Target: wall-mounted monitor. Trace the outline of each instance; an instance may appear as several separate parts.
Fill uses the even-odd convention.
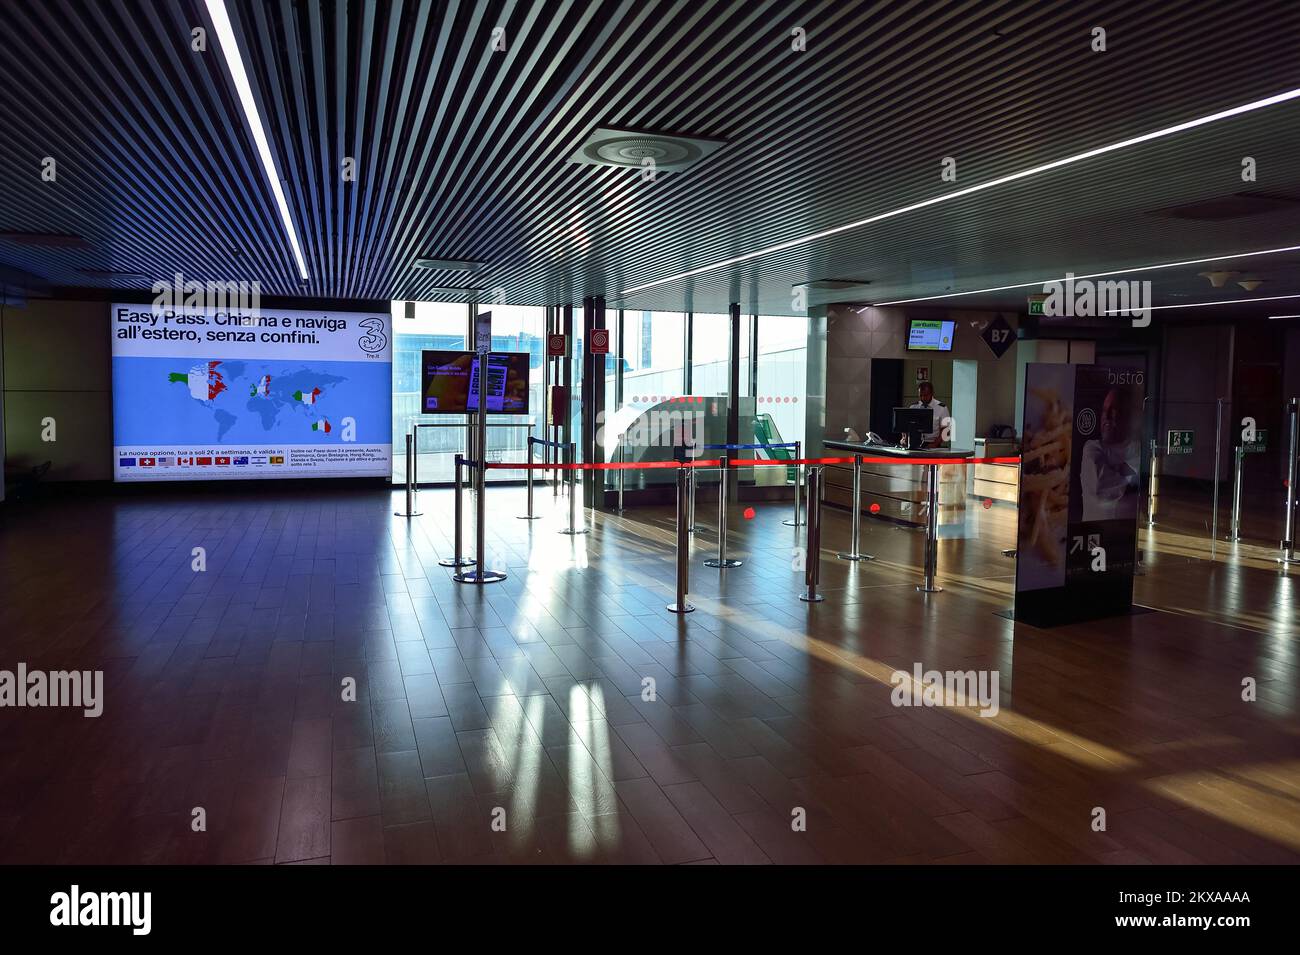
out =
[[[912,351],[933,351],[946,352],[952,350],[955,325],[954,321],[912,319],[909,323],[907,350]]]
[[[456,351],[426,350],[422,352],[421,377],[422,387],[421,408],[422,413],[440,413],[461,414],[478,411],[479,382],[478,355],[472,352]],[[529,414],[529,374],[530,354],[525,352],[503,352],[488,354],[487,413],[516,414]]]

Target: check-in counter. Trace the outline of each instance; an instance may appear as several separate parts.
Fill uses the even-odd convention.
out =
[[[1015,505],[1019,498],[1019,481],[1020,469],[1018,464],[976,464],[972,466],[973,472],[972,490],[975,497]],[[1019,455],[1018,442],[1014,440],[975,438],[975,454],[977,458],[1014,457]]]
[[[929,468],[923,465],[907,465],[908,458],[928,460],[949,458],[956,462],[974,455],[972,450],[948,449],[910,449],[831,440],[823,442],[829,456],[860,454],[867,458],[896,458],[898,463],[862,463],[861,509],[865,512],[913,526],[924,526],[926,519],[924,506],[927,500]],[[955,528],[964,525],[967,491],[967,465],[955,464],[938,466],[939,534],[944,537],[944,526]],[[852,465],[826,466],[826,501],[848,509],[852,508]],[[871,511],[872,504],[880,505],[878,511]]]

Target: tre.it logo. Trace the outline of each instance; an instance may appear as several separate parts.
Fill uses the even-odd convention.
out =
[[[1095,430],[1096,424],[1096,417],[1094,411],[1089,408],[1085,408],[1079,412],[1077,419],[1077,427],[1080,434],[1086,436],[1091,434]]]
[[[376,353],[381,351],[387,346],[388,340],[384,332],[384,323],[382,319],[374,318],[367,318],[359,323],[360,327],[367,329],[366,334],[359,338],[358,343],[362,350],[368,353]]]

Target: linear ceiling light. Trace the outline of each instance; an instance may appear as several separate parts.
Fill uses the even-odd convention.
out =
[[[1265,301],[1269,301],[1300,298],[1300,294],[1276,296],[1194,303],[1162,305],[1158,306],[1148,306],[1146,310],[1181,309],[1199,307],[1208,307],[1232,304],[1253,304]],[[1102,314],[1129,314],[1131,309],[1111,309]]]
[[[264,170],[280,211],[281,218],[296,260],[300,278],[306,282],[309,277],[301,245],[277,171],[265,129],[254,99],[240,50],[223,0],[206,0],[206,5],[219,39],[220,47],[230,73],[263,164]]]
[[[1169,136],[1195,128],[1300,97],[1300,87],[1262,99],[1060,159],[856,221],[671,276],[624,290],[627,295],[809,243],[823,238],[999,186],[1108,153]]]
[[[1241,258],[1289,252],[1300,251],[1300,245],[1222,255],[1199,259],[1162,263],[1072,276],[1075,280],[1096,278],[1108,276],[1221,262]],[[1066,282],[1067,276],[1036,281],[926,296],[871,304],[879,306],[891,306],[997,292],[1025,288],[1040,287],[1053,282]]]

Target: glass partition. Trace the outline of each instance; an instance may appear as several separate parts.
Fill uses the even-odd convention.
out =
[[[805,409],[808,320],[802,317],[758,316],[757,393],[755,397],[755,415],[767,425],[773,442],[803,441],[805,437]]]
[[[420,415],[421,372],[420,367],[421,352],[426,349],[466,350],[467,305],[460,303],[416,302],[414,318],[405,318],[405,302],[393,301],[391,317],[394,334],[393,359],[393,399],[392,403],[393,483],[405,484],[405,437],[414,421],[444,425],[465,423],[464,415]],[[452,481],[452,455],[465,449],[463,428],[436,427],[419,429],[417,433],[418,476],[421,483]]]

